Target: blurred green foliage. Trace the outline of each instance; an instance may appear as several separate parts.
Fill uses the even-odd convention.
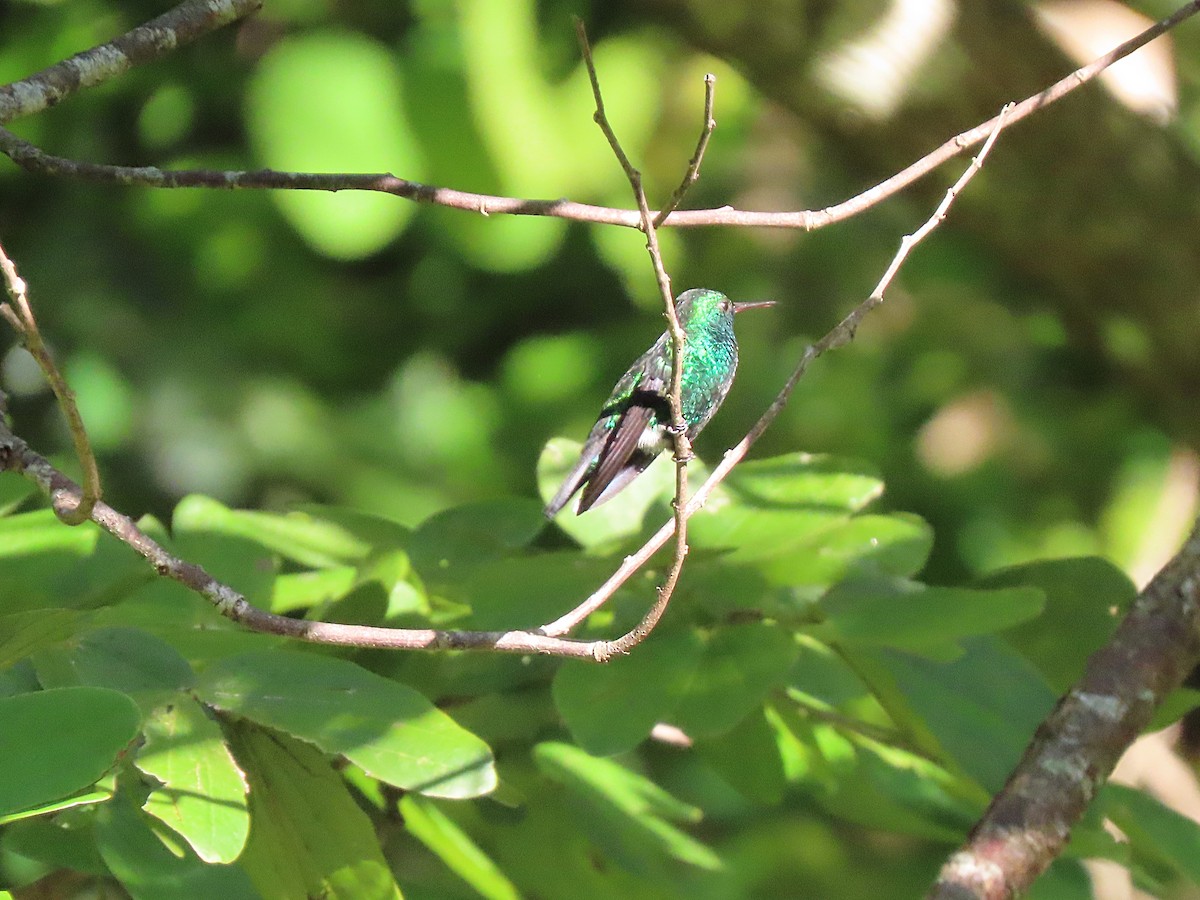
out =
[[[1036,134],[1058,120],[1057,107],[1007,134],[946,225],[919,249],[853,344],[817,361],[754,455],[693,522],[689,574],[660,634],[609,668],[485,657],[300,654],[235,629],[89,528],[68,530],[29,503],[16,477],[0,478],[0,654],[0,703],[45,704],[41,719],[104,732],[10,806],[20,820],[0,833],[0,872],[15,885],[57,869],[116,877],[133,896],[280,895],[385,896],[399,884],[411,896],[914,896],[1005,775],[1035,725],[1133,594],[1119,568],[1138,579],[1174,545],[1196,501],[1195,435],[1162,410],[1163,383],[1138,374],[1168,360],[1151,326],[1127,311],[1086,322],[1067,285],[1043,276],[1049,249],[998,227],[1018,191],[1062,193],[1061,172],[1032,160]],[[661,330],[654,279],[638,232],[555,220],[479,215],[374,195],[149,190],[33,177],[0,160],[0,237],[31,287],[36,311],[79,397],[113,506],[169,522],[171,544],[267,609],[334,620],[481,628],[529,627],[559,614],[595,587],[643,532],[666,518],[665,468],[612,504],[543,535],[538,503],[579,438],[615,377]],[[876,147],[933,145],[976,122],[971,65],[1010,83],[999,61],[973,57],[970,9],[903,88],[904,104],[884,123],[855,118],[815,62],[869,29],[882,5],[781,4],[767,16],[742,3],[431,0],[329,4],[270,0],[260,15],[11,127],[52,153],[92,161],[186,167],[384,172],[459,190],[630,207],[628,185],[597,127],[569,16],[588,22],[610,118],[656,202],[678,184],[700,128],[704,72],[717,73],[716,131],[688,205],[797,210],[836,202],[882,178]],[[668,228],[659,237],[677,290],[702,285],[780,305],[739,327],[743,363],[731,398],[696,446],[709,465],[757,419],[806,347],[872,289],[901,237],[923,221],[965,162],[854,220],[811,234]],[[162,12],[152,3],[14,1],[0,6],[0,82],[22,77]],[[1105,798],[1135,844],[1132,856],[1086,824],[1081,844],[1132,864],[1147,886],[1190,875],[1195,833],[1140,796]],[[70,446],[47,391],[21,350],[0,360],[0,376],[18,432],[46,452]],[[1197,168],[1200,27],[1178,31],[1180,117],[1153,138]],[[453,796],[492,795],[466,804],[361,754],[364,727],[390,752],[473,758]],[[609,634],[633,621],[652,595],[650,577],[635,579],[590,626]],[[1095,271],[1133,263],[1114,249],[1123,223],[1112,217],[1077,248]],[[343,730],[298,702],[348,684],[364,696]],[[94,782],[121,754],[125,695],[142,711],[145,746],[107,782]],[[1112,170],[1071,160],[1081,206],[1117,190]],[[1069,70],[1047,42],[1007,48],[1012,71]],[[1039,897],[1087,896],[1077,862],[1064,860],[1041,882]],[[303,689],[293,710],[263,710],[271,673]],[[698,739],[692,754],[645,740],[661,720]],[[414,739],[392,733],[406,703],[439,724]],[[140,664],[133,673],[110,658],[114,632]],[[174,791],[216,798],[195,810],[162,801]],[[1135,167],[1144,181],[1168,153],[1156,143]],[[1200,202],[1182,181],[1170,200],[1192,211]],[[772,31],[737,50],[748,19]],[[339,778],[314,747],[349,761]],[[281,853],[307,861],[288,873],[276,869]],[[230,685],[258,670],[262,685]],[[1099,89],[1085,102],[1116,107]]]

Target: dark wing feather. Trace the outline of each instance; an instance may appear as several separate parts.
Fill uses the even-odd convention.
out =
[[[655,413],[650,406],[631,405],[621,416],[608,439],[597,466],[585,485],[578,508],[579,514],[591,508],[600,496],[627,467],[636,466],[635,474],[644,469],[654,457],[641,461],[647,454],[639,452],[638,441]]]
[[[584,446],[576,463],[564,480],[558,491],[544,509],[544,515],[548,518],[553,518],[565,506],[587,478],[595,464],[595,459],[608,433],[598,433],[595,428]]]

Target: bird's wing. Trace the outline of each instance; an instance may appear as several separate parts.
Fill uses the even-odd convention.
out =
[[[614,388],[608,405],[603,409],[584,443],[579,457],[554,496],[544,509],[544,515],[551,519],[565,506],[584,483],[592,477],[624,415],[627,411],[630,400],[645,374],[640,365],[644,360],[640,359],[622,377]],[[579,507],[578,512],[584,512],[592,503]]]
[[[592,507],[615,481],[619,480],[618,489],[643,470],[654,457],[639,451],[639,439],[656,412],[650,405],[631,405],[621,416],[612,431],[601,455],[599,462],[584,488],[577,511],[581,513]],[[624,478],[619,478],[625,470],[630,470]]]
[[[562,483],[559,489],[544,509],[544,515],[548,518],[553,518],[566,505],[582,484],[595,464],[595,458],[600,443],[594,441],[590,435],[577,461]]]

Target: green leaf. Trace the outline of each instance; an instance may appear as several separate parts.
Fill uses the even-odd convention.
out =
[[[933,532],[929,525],[916,515],[896,513],[888,515],[861,515],[836,525],[831,529],[797,545],[791,552],[761,568],[777,584],[833,584],[851,572],[911,577],[922,570],[932,548]]]
[[[86,632],[71,646],[55,648],[39,654],[36,663],[40,682],[47,687],[85,685],[110,688],[132,696],[143,709],[151,709],[166,698],[193,686],[196,677],[186,660],[167,642],[141,629],[121,627],[103,627]]]
[[[498,559],[473,567],[462,582],[444,585],[442,593],[449,598],[471,606],[472,612],[464,627],[486,630],[506,630],[516,628],[534,628],[559,616],[598,588],[612,572],[613,564],[609,560],[586,557],[577,552],[553,552],[521,557]],[[627,586],[614,596],[614,600],[627,596],[635,588]]]
[[[722,868],[722,861],[711,849],[672,825],[672,821],[694,823],[700,820],[701,810],[677,800],[653,782],[609,760],[593,757],[578,748],[562,743],[549,742],[536,745],[533,752],[538,767],[549,777],[565,785],[578,800],[581,826],[587,830],[597,844],[624,867],[636,872],[654,872],[660,868],[660,855],[665,855],[699,868],[714,871]]]
[[[0,617],[0,669],[7,669],[19,660],[47,646],[60,642],[73,634],[77,625],[86,614],[75,610],[57,609],[41,609],[24,611]]]
[[[986,636],[964,639],[965,653],[953,662],[937,662],[889,649],[855,649],[851,655],[856,668],[869,682],[890,716],[924,746],[923,734],[936,742],[929,750],[945,754],[988,791],[998,791],[1021,756],[1036,727],[1053,706],[1057,697],[1030,664],[998,639]]]
[[[1160,730],[1175,722],[1190,712],[1200,707],[1200,690],[1184,687],[1176,690],[1167,695],[1156,709],[1149,725],[1145,728],[1143,732],[1151,732]]]
[[[86,791],[61,800],[26,809],[19,812],[4,816],[0,816],[0,825],[6,825],[18,821],[52,814],[80,806],[87,806],[108,801],[113,796],[112,792],[106,789],[95,789]]]
[[[77,527],[66,527],[49,508],[0,518],[0,560],[43,554],[52,554],[66,559],[83,557],[91,554],[97,543],[100,533],[99,527],[89,522]]]
[[[762,508],[713,502],[689,520],[689,542],[698,548],[728,549],[727,563],[755,565],[774,585],[829,585],[853,571],[908,576],[921,570],[933,543],[930,527],[917,517],[903,514],[849,516],[841,511],[814,507]]]
[[[696,742],[696,750],[700,757],[737,791],[754,802],[770,805],[778,804],[782,798],[786,782],[784,767],[775,730],[760,706],[734,727],[716,736]]]
[[[385,516],[350,508],[312,503],[300,503],[293,508],[298,512],[307,515],[311,520],[336,526],[377,551],[406,550],[411,536],[411,530],[398,522]]]
[[[440,810],[433,802],[414,795],[407,795],[400,800],[399,807],[406,829],[434,853],[456,874],[482,896],[491,900],[517,900],[520,896],[518,890],[499,868],[462,829]]]
[[[1102,806],[1110,819],[1129,839],[1133,845],[1135,853],[1165,864],[1193,885],[1200,882],[1200,824],[1168,807],[1158,800],[1139,790],[1110,782],[1102,789]]]
[[[420,151],[405,117],[400,72],[395,51],[356,32],[310,31],[275,42],[270,52],[256,63],[248,94],[247,130],[258,154],[270,168],[292,171],[401,172],[406,178],[421,180],[423,171]],[[340,259],[359,259],[378,251],[402,232],[416,209],[414,204],[395,202],[395,198],[367,192],[282,191],[272,196],[292,225],[317,250]]]
[[[868,694],[868,690],[862,679],[841,655],[809,634],[798,634],[796,638],[799,652],[791,673],[789,692],[797,692],[806,702],[811,701],[817,705],[835,708],[864,699]]]
[[[874,469],[863,464],[833,457],[803,453],[794,453],[781,456],[744,462],[732,471],[722,488],[732,492],[739,504],[761,508],[796,507],[858,512],[883,494],[884,484]]]
[[[821,605],[827,617],[818,633],[830,642],[859,646],[888,646],[915,652],[925,652],[956,644],[959,638],[993,632],[1033,618],[1041,612],[1045,601],[1042,593],[1034,588],[1020,588],[985,590],[928,587],[915,582],[873,579],[840,582],[826,594]]]
[[[310,741],[328,753],[344,755],[369,774],[393,785],[433,796],[461,798],[485,794],[495,787],[496,777],[490,748],[415,691],[338,658],[296,651],[278,650],[243,654],[218,661],[203,672],[196,694],[213,706]]]
[[[49,871],[63,868],[103,878],[109,874],[97,849],[94,830],[90,821],[72,821],[71,816],[58,816],[53,818],[31,819],[6,827],[4,832],[2,850],[5,857],[18,856],[41,863]],[[14,879],[6,858],[5,883],[14,888],[23,887],[23,879]],[[113,794],[104,791],[104,798],[108,800]]]
[[[219,726],[207,716],[201,705],[187,697],[181,697],[174,702],[155,710],[144,725],[146,741],[134,761],[137,767],[163,784],[148,795],[144,809],[185,838],[200,859],[210,863],[230,863],[240,855],[250,830],[244,778],[231,756]]]
[[[1008,642],[1036,665],[1056,691],[1064,694],[1081,675],[1088,656],[1108,641],[1121,617],[1136,595],[1136,588],[1126,575],[1109,561],[1094,557],[1043,560],[1000,570],[987,576],[978,583],[987,588],[1026,585],[1040,589],[1046,596],[1045,608],[1039,617],[1014,626],[1003,635]],[[1070,635],[1070,640],[1064,641],[1063,635]]]
[[[151,827],[152,820],[140,811],[128,797],[120,795],[97,810],[96,843],[104,863],[134,900],[192,900],[199,897],[218,897],[231,900],[254,900],[259,896],[241,866],[215,866],[206,864],[183,847],[176,852]],[[264,896],[282,897],[281,893]]]
[[[338,900],[391,900],[401,895],[382,855],[373,825],[353,799],[344,782],[318,750],[303,742],[244,723],[233,725],[229,731],[234,754],[249,779],[251,816],[254,826],[241,862],[262,896],[288,900],[315,897]]]
[[[474,566],[505,557],[526,546],[544,529],[546,523],[538,505],[526,499],[505,499],[478,502],[452,508],[431,516],[420,525],[412,536],[409,551],[414,566],[427,579],[440,582],[450,578],[460,577]]]
[[[140,722],[139,710],[130,698],[115,691],[90,687],[74,687],[16,695],[0,699],[0,727],[4,736],[0,743],[0,772],[7,773],[0,781],[0,816],[57,800],[91,785],[112,768],[137,735]]]
[[[818,794],[819,801],[830,814],[871,829],[948,843],[956,843],[983,811],[986,801],[983,792],[946,772],[942,767],[904,749],[861,738],[854,740],[853,765],[844,767],[826,790]]]
[[[180,501],[173,514],[172,525],[174,531],[210,533],[245,538],[302,565],[316,568],[327,567],[364,558],[371,549],[369,545],[342,526],[299,512],[283,514],[243,510],[231,510],[213,499],[199,495],[192,495]]]
[[[0,473],[0,517],[9,516],[16,509],[29,497],[37,491],[36,485],[14,473],[8,473]],[[3,477],[6,474],[10,477]]]
[[[351,566],[340,566],[331,568],[279,575],[274,581],[269,611],[280,614],[322,605],[342,598],[353,589],[358,575],[357,569]]]
[[[645,739],[655,724],[665,719],[682,697],[700,661],[704,646],[694,631],[687,630],[655,634],[629,655],[616,658],[603,665],[573,660],[565,661],[555,676],[552,689],[555,704],[576,741],[591,754],[610,755],[631,749]]]
[[[698,665],[691,667],[691,680],[678,705],[668,718],[692,737],[697,739],[719,734],[731,728],[758,706],[766,694],[784,681],[798,655],[798,649],[791,635],[779,627],[763,623],[721,627],[707,636]],[[645,693],[657,692],[659,682],[646,681]]]

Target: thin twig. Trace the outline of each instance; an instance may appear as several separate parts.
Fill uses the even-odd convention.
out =
[[[721,462],[691,497],[681,516],[685,521],[701,508],[713,490],[745,456],[750,447],[774,420],[785,405],[792,391],[812,361],[827,351],[843,345],[852,340],[863,317],[883,302],[883,294],[912,250],[943,221],[952,202],[978,171],[1008,119],[1009,104],[995,119],[996,127],[977,156],[947,193],[933,214],[918,230],[902,239],[900,248],[871,295],[859,304],[820,340],[806,348],[790,377],[772,403],[742,440],[725,454]],[[608,601],[618,589],[662,547],[675,531],[676,521],[672,519],[666,523],[634,553],[624,559],[621,566],[598,589],[575,608],[540,629],[542,633],[555,636],[567,634]]]
[[[17,333],[26,349],[34,358],[45,375],[67,423],[82,471],[84,486],[78,502],[54,503],[54,509],[59,518],[68,525],[78,525],[88,520],[94,505],[101,496],[100,477],[95,457],[73,392],[60,372],[42,338],[29,301],[26,282],[19,275],[14,264],[0,245],[0,268],[11,302],[0,303],[0,311]]]
[[[656,229],[661,227],[666,220],[679,205],[687,192],[699,178],[700,167],[711,136],[716,126],[713,114],[716,78],[714,74],[708,73],[705,77],[704,121],[695,151],[682,180],[663,209],[655,216],[653,224]]]
[[[682,381],[685,347],[685,336],[677,316],[670,279],[663,263],[655,226],[647,201],[640,172],[630,162],[607,118],[590,45],[582,19],[576,18],[575,25],[582,56],[588,73],[596,106],[594,117],[629,180],[638,206],[642,228],[660,292],[671,341],[672,355],[671,383],[668,395],[671,417],[667,432],[672,436],[676,469],[675,497],[673,501],[676,541],[672,563],[663,584],[658,587],[655,602],[637,625],[623,636],[607,644],[607,655],[626,654],[653,631],[668,605],[679,579],[688,550],[687,543],[685,508],[688,496],[687,464],[694,456],[687,433],[687,424],[682,412]],[[706,115],[711,113],[706,100]],[[706,90],[706,97],[711,97],[711,90]],[[684,187],[690,184],[685,176]]]
[[[170,170],[151,166],[131,167],[82,162],[54,156],[0,127],[0,151],[28,172],[102,182],[165,188],[318,190],[323,191],[361,190],[387,193],[417,202],[489,215],[543,216],[641,229],[640,211],[596,206],[563,199],[535,200],[472,193],[405,180],[388,173],[308,173],[272,171]],[[730,206],[697,210],[674,210],[662,224],[671,227],[727,226],[814,230],[851,218],[914,183],[950,159],[983,142],[995,130],[995,117],[947,140],[941,146],[883,182],[847,200],[821,210],[774,212],[738,210]],[[1009,126],[1054,103],[1099,75],[1102,71],[1200,11],[1200,0],[1192,0],[1168,17],[1042,91],[1015,104],[1007,117]],[[53,68],[0,88],[0,123],[44,109],[46,101],[26,102],[24,96],[39,97],[48,89],[38,81]],[[126,44],[125,58],[131,63],[154,57],[157,47],[140,28],[110,43]],[[90,81],[61,86],[52,95],[56,103],[77,89],[109,79],[127,66],[109,72],[95,70]],[[215,6],[245,15],[258,0],[214,0]],[[185,33],[189,39],[218,24],[207,18]],[[206,4],[190,0],[165,16],[202,8]]]

